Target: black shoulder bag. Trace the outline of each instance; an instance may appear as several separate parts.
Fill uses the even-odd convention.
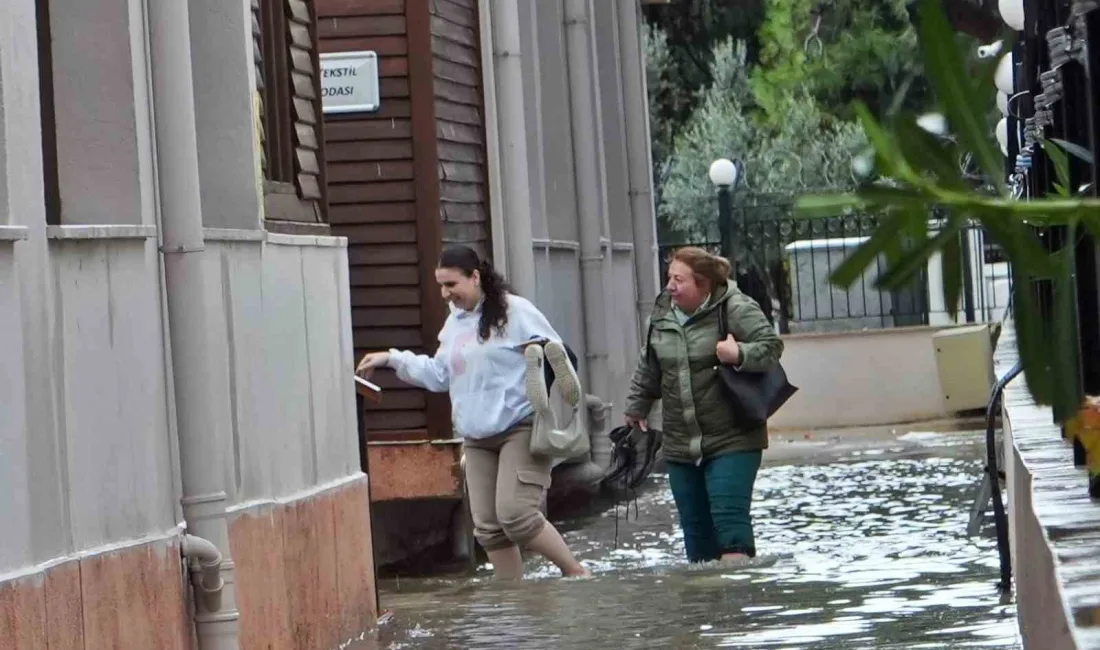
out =
[[[763,424],[797,392],[798,388],[790,384],[781,363],[777,362],[764,372],[739,371],[728,365],[719,363],[717,370],[724,386],[738,424],[753,426]],[[719,319],[719,341],[725,340],[729,334],[728,313],[728,305],[724,305],[721,310],[717,310]]]

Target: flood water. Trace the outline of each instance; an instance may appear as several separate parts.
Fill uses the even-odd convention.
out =
[[[617,538],[614,508],[561,525],[572,548],[597,575],[589,580],[558,580],[556,570],[535,557],[528,561],[528,581],[515,585],[492,583],[487,565],[471,578],[385,580],[381,585],[381,607],[393,613],[369,645],[376,648],[474,649],[783,648],[876,648],[1019,648],[1014,604],[1004,601],[996,589],[998,559],[992,535],[968,540],[965,533],[975,482],[982,468],[980,436],[966,434],[927,436],[916,442],[889,442],[878,448],[841,452],[824,463],[766,465],[758,478],[754,507],[759,553],[779,557],[772,566],[754,568],[688,567],[666,477],[656,474],[631,507],[628,522],[620,505]]]

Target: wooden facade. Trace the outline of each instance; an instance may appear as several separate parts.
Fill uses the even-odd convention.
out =
[[[367,351],[395,347],[432,354],[447,311],[434,280],[435,265],[444,242],[467,242],[483,252],[491,251],[477,4],[476,0],[316,0],[321,52],[372,51],[378,54],[381,102],[378,112],[326,117],[324,130],[331,234],[348,237],[354,341],[357,357]],[[402,384],[387,371],[378,377],[387,394],[381,404],[371,406],[367,421],[371,440],[451,439],[448,396],[429,394]]]

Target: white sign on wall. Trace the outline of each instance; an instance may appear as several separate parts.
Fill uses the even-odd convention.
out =
[[[377,55],[373,51],[321,53],[320,60],[322,103],[323,113],[330,114],[377,111],[380,105],[378,64]]]

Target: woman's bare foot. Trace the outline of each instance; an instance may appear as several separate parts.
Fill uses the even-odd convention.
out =
[[[590,575],[590,571],[576,560],[558,531],[553,525],[547,522],[540,533],[527,545],[529,549],[539,553],[558,566],[564,576],[575,577]]]
[[[579,563],[579,570],[575,569],[568,571],[563,570],[563,577],[574,578],[590,578],[594,575],[591,570]]]

